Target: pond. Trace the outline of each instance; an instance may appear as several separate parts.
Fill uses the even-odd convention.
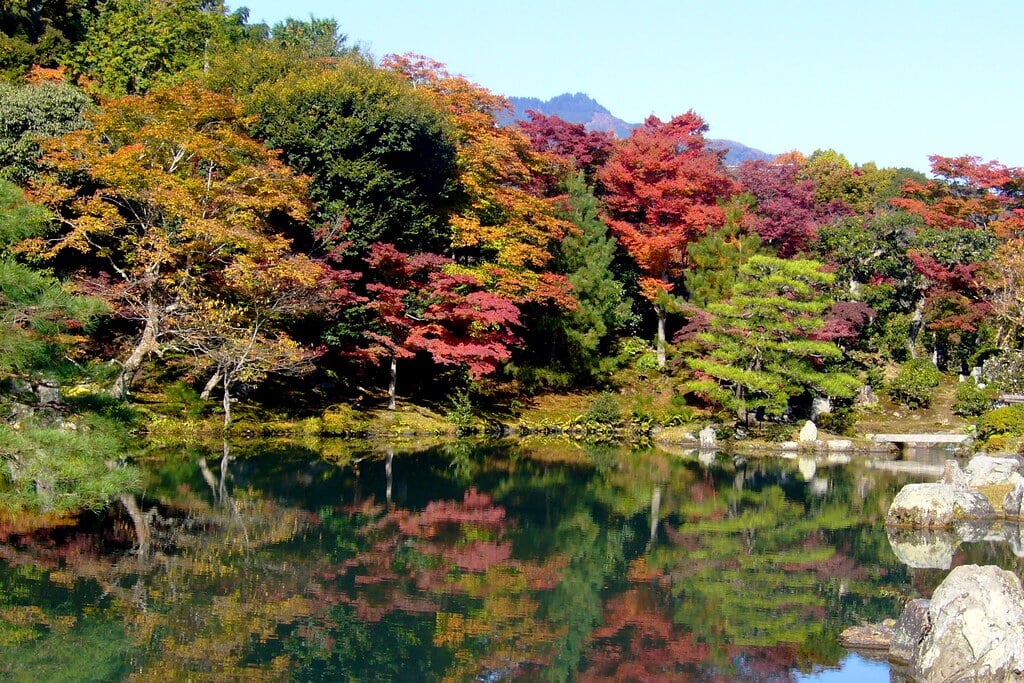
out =
[[[881,524],[889,504],[903,482],[928,479],[934,463],[876,462],[680,453],[542,440],[476,443],[451,441],[418,448],[337,442],[314,447],[282,443],[235,443],[229,453],[201,447],[146,455],[147,490],[114,502],[107,510],[66,519],[0,515],[0,674],[6,680],[260,680],[501,681],[506,680],[889,681],[888,665],[843,650],[837,635],[850,625],[897,616],[906,599],[929,595],[948,570],[919,559],[903,564]],[[983,539],[951,545],[948,563],[997,563],[1020,574],[1024,567],[1009,544]]]

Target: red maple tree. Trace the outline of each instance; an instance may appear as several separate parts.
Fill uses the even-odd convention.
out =
[[[369,284],[365,287],[371,300],[367,307],[376,313],[379,331],[366,332],[372,343],[364,352],[374,359],[390,359],[391,381],[389,389],[389,408],[394,409],[398,359],[412,357],[418,352],[426,352],[436,364],[463,366],[474,379],[490,373],[510,357],[510,347],[519,340],[510,328],[519,324],[519,308],[509,299],[486,291],[474,275],[459,272],[451,259],[432,253],[410,255],[400,251],[390,244],[374,243],[367,258]]]

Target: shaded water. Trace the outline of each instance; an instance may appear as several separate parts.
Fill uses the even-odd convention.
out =
[[[846,653],[836,639],[850,625],[897,616],[906,599],[928,595],[947,573],[944,563],[997,563],[1020,574],[1024,567],[1006,542],[954,540],[945,555],[910,544],[910,568],[894,552],[881,521],[901,484],[929,478],[927,468],[774,458],[736,459],[539,441],[535,443],[448,443],[416,451],[340,443],[317,450],[278,444],[236,446],[229,456],[199,448],[152,458],[146,494],[120,500],[105,513],[64,520],[0,517],[0,673],[7,680],[461,680],[889,681],[888,666]]]

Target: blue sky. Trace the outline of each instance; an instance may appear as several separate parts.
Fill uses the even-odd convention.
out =
[[[251,22],[275,23],[287,18],[334,17],[348,38],[378,58],[390,53],[415,52],[432,58],[498,94],[547,98],[566,92],[586,92],[620,118],[637,123],[652,113],[664,119],[692,108],[710,124],[710,136],[731,139],[771,152],[834,148],[854,162],[928,169],[928,154],[971,155],[1024,167],[1024,71],[1020,67],[1024,30],[1024,3],[1017,0],[745,0],[642,0],[628,3],[609,0],[364,0],[344,3],[321,0],[247,0]]]

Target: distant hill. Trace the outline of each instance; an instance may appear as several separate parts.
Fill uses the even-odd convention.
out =
[[[618,137],[626,137],[640,124],[626,122],[616,117],[608,110],[588,95],[578,92],[574,94],[565,93],[545,101],[538,98],[522,97],[508,97],[513,107],[513,113],[498,120],[500,124],[506,125],[516,120],[523,120],[527,118],[526,112],[532,110],[550,116],[557,116],[568,122],[583,124],[587,130],[602,131],[611,131]],[[731,167],[750,159],[772,159],[774,155],[735,141],[709,138],[710,146],[715,149],[726,149],[725,163]]]

